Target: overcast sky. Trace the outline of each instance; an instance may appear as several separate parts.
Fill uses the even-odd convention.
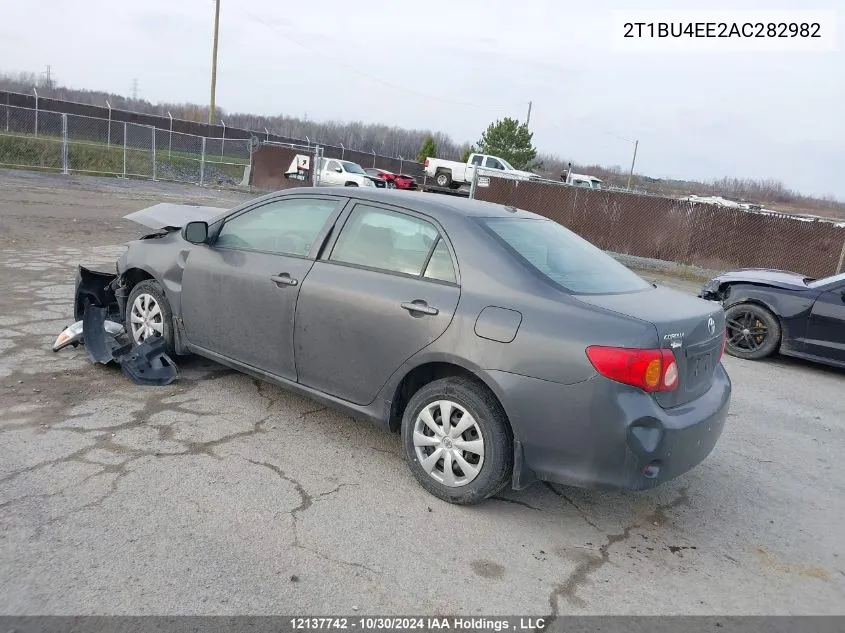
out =
[[[632,145],[621,138],[640,139],[636,171],[650,176],[707,179],[724,176],[778,179],[801,192],[845,198],[845,4],[842,0],[648,0],[592,0],[578,4],[553,0],[422,0],[418,2],[329,0],[298,2],[271,0],[222,0],[217,93],[217,104],[230,111],[307,116],[312,119],[358,120],[445,131],[457,141],[476,141],[488,122],[507,115],[524,119],[529,99],[534,102],[530,122],[538,149],[582,162],[630,167]],[[48,64],[60,84],[130,94],[136,78],[139,96],[151,101],[208,103],[214,0],[3,0],[0,12],[0,70],[42,72]],[[651,9],[839,9],[835,52],[653,52],[621,53],[616,45],[622,36],[614,32],[613,10],[639,7]]]

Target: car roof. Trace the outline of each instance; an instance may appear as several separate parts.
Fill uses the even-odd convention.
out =
[[[477,217],[510,217],[540,219],[548,219],[543,216],[531,212],[500,204],[455,196],[426,192],[416,192],[392,189],[337,187],[299,187],[285,190],[286,194],[300,195],[304,193],[316,195],[332,194],[365,201],[377,202],[402,206],[414,211],[430,216],[437,220],[450,216],[459,215]]]

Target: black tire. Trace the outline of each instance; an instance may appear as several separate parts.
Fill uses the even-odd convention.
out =
[[[453,504],[466,505],[475,504],[498,493],[510,480],[513,468],[513,443],[511,431],[505,414],[497,400],[489,391],[470,380],[459,377],[451,377],[434,381],[422,387],[413,395],[404,412],[401,429],[403,447],[410,469],[421,486],[436,497]],[[437,480],[422,467],[414,442],[414,430],[418,417],[425,407],[445,398],[457,404],[474,418],[476,425],[468,430],[459,438],[468,441],[477,438],[479,429],[483,445],[483,460],[477,475],[469,482],[456,487],[450,487]],[[443,473],[444,460],[440,458],[434,468],[435,472]],[[449,424],[451,429],[460,419],[454,412]],[[472,453],[462,452],[463,457],[469,461],[475,458]],[[428,447],[423,450],[439,450],[434,447]]]
[[[173,355],[175,350],[175,337],[173,327],[172,311],[163,289],[157,281],[151,280],[144,280],[135,285],[129,295],[126,306],[125,323],[126,332],[134,345],[144,341],[139,341],[133,328],[132,317],[136,302],[141,295],[146,295],[152,297],[160,309],[160,320],[152,319],[161,325],[161,334],[165,342],[165,352],[169,355]]]
[[[451,173],[444,171],[440,171],[435,176],[435,181],[438,186],[443,187],[451,187],[452,181]]]
[[[732,356],[748,360],[757,360],[767,357],[778,349],[781,338],[781,326],[776,316],[766,308],[757,304],[749,303],[740,303],[730,307],[725,311],[726,321],[726,342],[725,351]]]

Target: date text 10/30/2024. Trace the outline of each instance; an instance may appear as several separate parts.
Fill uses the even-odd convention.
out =
[[[396,618],[359,616],[354,618],[336,617],[295,617],[290,619],[291,627],[295,630],[392,630],[399,631],[422,630],[491,631],[520,630],[544,630],[546,621],[542,618],[527,617],[507,618],[462,617],[400,617]]]

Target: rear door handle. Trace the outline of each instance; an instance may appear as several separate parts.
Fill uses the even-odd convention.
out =
[[[288,273],[283,273],[279,275],[271,275],[270,278],[273,282],[280,286],[283,285],[292,286],[296,286],[299,280],[291,278]]]
[[[440,312],[436,307],[428,306],[424,301],[404,302],[400,304],[402,308],[410,312],[415,312],[430,315],[436,315]]]

